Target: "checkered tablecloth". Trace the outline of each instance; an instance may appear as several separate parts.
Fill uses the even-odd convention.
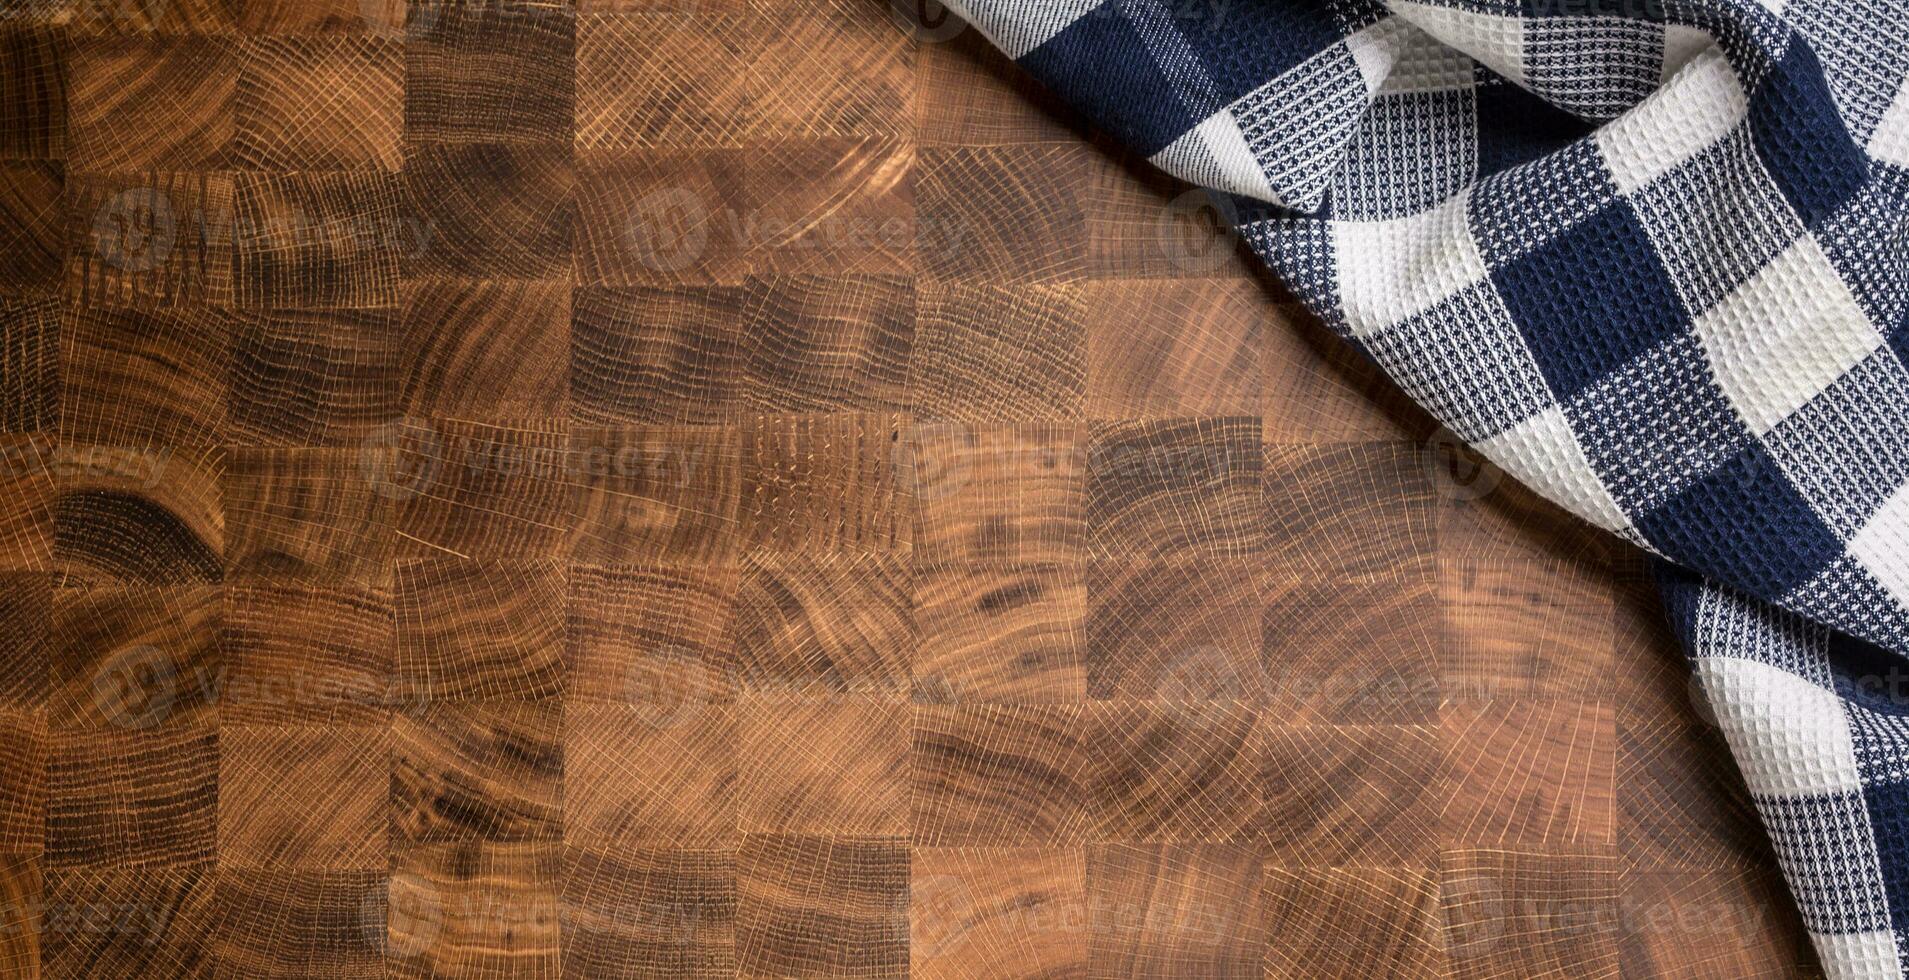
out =
[[[1254,250],[1317,312],[1443,422],[1516,477],[1591,522],[1661,556],[1667,602],[1769,831],[1806,925],[1833,976],[1901,977],[1909,956],[1909,359],[1909,0],[1441,0],[1434,2],[1227,0],[953,0],[953,7],[1046,85],[1167,172],[1221,192]]]

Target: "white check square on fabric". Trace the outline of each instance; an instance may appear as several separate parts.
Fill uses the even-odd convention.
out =
[[[1467,224],[1468,194],[1456,196],[1431,209],[1412,216],[1374,222],[1336,221],[1331,224],[1334,264],[1349,326],[1354,337],[1368,335],[1400,322],[1485,281],[1490,276]]]
[[[1755,434],[1765,433],[1867,357],[1883,341],[1813,238],[1805,236],[1764,266],[1750,280],[1696,319],[1695,327],[1716,381]]]

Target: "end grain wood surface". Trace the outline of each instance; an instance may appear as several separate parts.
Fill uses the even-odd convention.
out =
[[[1789,976],[1814,970],[1739,777],[1697,704],[1638,561],[1466,456],[1248,264],[1207,207],[1073,122],[969,31],[918,29],[881,0],[579,0],[578,5],[367,0],[18,0],[0,19],[0,972],[38,977],[1406,977]]]

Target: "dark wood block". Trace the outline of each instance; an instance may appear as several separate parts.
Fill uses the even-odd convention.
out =
[[[1095,418],[1157,418],[1258,415],[1261,408],[1266,294],[1265,287],[1254,280],[1118,280],[1090,283],[1081,290],[1086,311],[1089,358],[1089,414]]]
[[[1359,581],[1324,581],[1307,576],[1267,578],[1261,622],[1261,677],[1269,705],[1284,717],[1329,723],[1420,724],[1435,721],[1446,693],[1442,691],[1438,593],[1429,562],[1400,570],[1400,574]]]
[[[1260,764],[1253,709],[1237,704],[1184,702],[1161,704],[1095,704],[1087,710],[1089,744],[1095,758],[1090,792],[1091,839],[1103,841],[1249,841],[1258,835],[1261,821]]]
[[[571,290],[568,281],[488,282],[438,280],[405,284],[402,321],[403,407],[408,415],[459,418],[510,419],[559,417],[565,414],[570,355]]]
[[[404,128],[407,139],[416,142],[569,144],[573,126],[577,15],[564,4],[467,5],[443,0],[422,0],[410,11],[405,40]]]
[[[1261,854],[1256,848],[1242,844],[1092,844],[1087,850],[1086,890],[1093,918],[1089,954],[1089,976],[1197,976],[1217,979],[1261,977],[1268,934],[1263,908]]]
[[[394,172],[401,167],[405,96],[407,89],[404,46],[384,37],[339,35],[320,37],[249,37],[242,49],[235,106],[235,134],[230,152],[235,166],[244,169],[277,171],[374,169]]]
[[[0,30],[0,159],[53,159],[65,157],[67,142],[67,91],[70,51],[62,36],[48,24],[18,23]]]
[[[1268,978],[1300,978],[1446,975],[1437,875],[1430,867],[1348,868],[1280,865],[1276,860],[1266,868],[1266,905],[1270,933],[1265,972]]]
[[[1002,283],[1070,281],[1084,277],[1088,268],[1084,246],[1086,215],[1079,197],[1079,174],[1086,169],[1089,150],[1074,144],[1047,146],[923,148],[916,186],[917,213],[923,230],[934,229],[932,239],[917,242],[918,269],[932,277]]]
[[[45,718],[37,713],[8,709],[0,712],[0,851],[41,853],[47,837],[49,774],[49,736]]]
[[[235,133],[235,106],[242,50],[234,38],[211,37],[96,36],[78,40],[67,66],[68,155],[74,168],[107,173],[159,170],[216,170],[226,163]]]
[[[384,307],[396,305],[400,259],[439,247],[438,230],[401,208],[401,189],[397,175],[376,171],[327,173],[239,174],[236,184],[235,262],[234,271],[236,302],[248,308],[298,307],[303,308]]]
[[[383,976],[387,876],[382,866],[376,871],[267,871],[222,868],[216,878],[215,893],[219,916],[217,942],[218,968],[222,977],[295,978],[320,974],[345,980],[369,980]]]
[[[50,868],[46,872],[41,967],[44,976],[62,980],[101,976],[160,976],[209,980],[216,977],[219,912],[213,871],[208,867]]]
[[[559,697],[563,692],[566,586],[563,566],[553,561],[505,562],[444,558],[400,562],[395,574],[396,632],[396,674],[399,695],[407,701],[535,700]]]
[[[231,313],[215,311],[141,311],[133,309],[71,309],[61,325],[61,435],[72,442],[131,448],[216,445],[224,441],[227,429],[226,394],[232,342],[239,320]]]
[[[0,300],[0,433],[52,432],[57,430],[61,395],[60,370],[61,305],[57,299]]]
[[[53,595],[54,639],[48,720],[56,729],[137,733],[157,727],[209,722],[221,696],[225,667],[222,589],[215,586],[108,586],[87,589],[61,588]]]
[[[910,877],[908,850],[902,842],[880,838],[820,837],[751,834],[744,839],[737,863],[738,914],[736,943],[740,977],[907,977],[909,954],[908,910]]]
[[[759,125],[764,134],[802,138],[909,133],[915,88],[915,44],[889,21],[886,10],[871,0],[794,0],[779,7],[778,17],[764,23],[748,67],[752,78],[785,80],[760,86],[753,92]]]
[[[50,738],[45,853],[50,868],[177,869],[211,864],[217,852],[217,791],[220,752],[217,728],[209,723],[173,723],[144,728],[55,731]]]
[[[397,693],[394,677],[395,615],[390,592],[355,585],[268,581],[229,585],[226,589],[225,679],[219,717],[226,724],[257,725],[367,726],[384,724]]]
[[[684,13],[649,9],[627,13],[584,13],[576,28],[576,138],[579,149],[601,149],[671,146],[735,146],[756,130],[756,93],[748,63],[762,21],[711,5],[697,5]]]
[[[650,980],[712,980],[735,976],[736,858],[735,851],[642,849],[589,850],[566,847],[561,901],[563,914],[562,950],[566,977],[622,976]]]
[[[1607,854],[1516,850],[1448,850],[1440,856],[1440,901],[1450,976],[1461,978],[1504,976],[1578,976],[1611,975],[1618,973],[1618,879],[1614,861]]]
[[[352,870],[384,873],[389,865],[387,833],[392,789],[389,738],[384,727],[315,729],[226,725],[220,732],[219,825],[219,862],[222,869],[244,868],[271,871],[335,872]],[[317,798],[303,799],[305,791],[316,784],[326,788]]]
[[[226,453],[220,448],[158,447],[153,449],[63,444],[53,459],[57,497],[53,556],[61,572],[73,582],[131,582],[157,584],[216,583],[221,579],[225,523],[222,490]]]
[[[825,697],[842,692],[903,694],[909,689],[908,672],[917,639],[911,609],[913,591],[907,563],[886,556],[825,556],[817,558],[751,557],[741,569],[734,624],[736,665],[742,689],[762,695]]]
[[[1442,816],[1446,839],[1460,845],[1539,848],[1609,846],[1615,842],[1614,776],[1617,752],[1613,709],[1608,703],[1500,700],[1478,705],[1448,706],[1443,712],[1447,776],[1451,793]]]
[[[1155,421],[1096,422],[1091,429],[1087,455],[1087,520],[1091,551],[1097,558],[1242,557],[1258,555],[1266,540],[1262,477],[1262,445],[1258,418],[1238,417]]]
[[[917,564],[914,570],[914,611],[918,642],[912,668],[914,700],[920,703],[1064,703],[1086,700],[1087,672],[1084,658],[1086,607],[1086,587],[1081,567],[967,562],[930,565]]]
[[[45,296],[58,294],[66,251],[67,220],[63,197],[65,182],[64,167],[57,161],[21,161],[0,163],[0,294],[19,296]]]
[[[582,483],[576,477],[568,424],[559,418],[496,423],[458,419],[426,420],[409,417],[381,432],[361,456],[376,477],[376,491],[393,499],[400,555],[449,554],[514,560],[568,555]],[[391,454],[382,464],[373,452],[387,447]]]
[[[1084,426],[1045,423],[991,424],[932,422],[915,426],[904,462],[917,506],[914,551],[919,560],[939,563],[976,561],[1024,563],[1077,562],[1086,556],[1086,435]]]
[[[915,412],[925,420],[976,423],[1012,421],[1083,422],[1087,380],[1086,318],[1080,288],[1066,285],[1002,286],[979,283],[922,283],[917,286],[919,317],[913,380]]]
[[[1088,569],[1087,669],[1090,695],[1096,699],[1184,702],[1230,701],[1256,703],[1263,697],[1256,618],[1260,609],[1256,563],[1216,558],[1177,557],[1160,560],[1097,560]]]
[[[29,710],[45,706],[50,693],[54,581],[49,573],[0,571],[0,706]]]
[[[910,976],[922,980],[979,976],[1018,978],[1087,976],[1089,914],[1086,895],[1086,860],[1083,848],[916,848],[912,853],[910,893]]]
[[[729,217],[715,230],[725,232],[747,250],[757,268],[778,273],[904,275],[914,272],[916,249],[922,240],[935,247],[942,229],[919,227],[914,204],[915,147],[911,142],[890,137],[778,140],[756,145],[745,158],[743,213]]]
[[[1090,804],[1099,748],[1090,736],[1090,717],[1077,705],[1027,706],[964,706],[916,708],[911,764],[914,842],[920,846],[1017,846],[1071,843],[1085,840],[1089,830]]]
[[[644,423],[713,424],[736,415],[742,367],[745,291],[739,287],[637,287],[580,287],[573,296],[570,331],[570,402],[574,418],[593,424]]]
[[[546,279],[567,274],[571,267],[573,227],[576,216],[576,182],[569,145],[481,144],[427,144],[409,150],[404,165],[402,219],[397,228],[414,236],[401,253],[406,277]]]
[[[446,843],[556,841],[562,833],[564,768],[563,719],[559,707],[548,704],[498,703],[447,703],[407,709],[397,715],[391,729],[391,840],[400,865],[419,842]]]
[[[238,580],[356,581],[381,586],[389,582],[394,543],[391,528],[392,500],[378,493],[358,451],[323,449],[237,449],[229,455],[223,479],[227,518],[225,563],[227,578]]]
[[[851,834],[899,837],[908,834],[908,751],[910,716],[906,701],[852,695],[841,699],[799,700],[770,697],[744,697],[737,706],[740,732],[738,755],[738,819],[741,832],[828,835]]]
[[[1266,454],[1265,483],[1269,519],[1267,544],[1282,570],[1298,575],[1344,580],[1398,575],[1432,559],[1436,546],[1435,498],[1422,449],[1392,442],[1309,446],[1269,446]]]
[[[235,243],[237,186],[232,173],[164,171],[100,174],[69,169],[66,176],[65,295],[86,305],[177,308],[230,307],[234,302]]]
[[[430,978],[450,975],[555,977],[561,968],[559,891],[562,868],[561,851],[553,844],[525,842],[409,845],[398,850],[388,890],[388,926],[385,939],[385,977]]]
[[[396,419],[399,409],[400,336],[395,312],[388,310],[347,310],[313,311],[274,310],[243,313],[235,325],[228,396],[228,427],[233,442],[239,445],[282,446],[328,446],[356,449]]]
[[[569,710],[566,720],[565,773],[565,842],[590,848],[665,847],[734,847],[737,839],[739,769],[737,712],[733,705],[702,704],[661,711],[642,705],[582,705]]]
[[[54,553],[58,488],[54,475],[57,462],[56,439],[51,435],[0,435],[0,502],[0,567],[10,572],[49,571],[55,566]]]
[[[747,155],[736,149],[643,149],[581,157],[577,184],[576,280],[579,285],[629,286],[651,284],[738,285],[752,272],[751,246],[737,230],[745,225]]]
[[[738,578],[734,569],[681,565],[572,565],[568,578],[569,590],[565,693],[570,702],[607,701],[651,706],[660,711],[733,698],[738,678],[733,653],[733,622]]]
[[[905,416],[872,414],[759,417],[744,426],[742,434],[742,500],[739,519],[743,547],[780,552],[904,553],[911,547],[913,506],[901,470],[908,459]]]
[[[1264,798],[1264,831],[1272,863],[1295,870],[1351,864],[1365,866],[1430,866],[1442,841],[1440,814],[1449,790],[1441,775],[1444,755],[1438,729],[1422,726],[1289,725],[1278,717],[1261,719],[1260,787]]]
[[[573,552],[580,561],[621,562],[634,555],[718,564],[727,563],[737,546],[741,437],[733,426],[580,427],[571,434],[572,478],[580,490]]]
[[[746,294],[743,339],[742,409],[749,413],[895,412],[907,408],[907,375],[915,336],[914,290],[910,280],[888,277],[828,277],[798,276],[751,280]]]

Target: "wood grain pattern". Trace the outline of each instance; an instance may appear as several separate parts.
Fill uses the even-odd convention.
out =
[[[1038,978],[1808,976],[1817,972],[1743,784],[1697,700],[1640,558],[1478,462],[1257,268],[1213,208],[1073,116],[983,40],[929,6],[873,0],[129,0],[22,0],[0,14],[0,974],[28,977]]]

